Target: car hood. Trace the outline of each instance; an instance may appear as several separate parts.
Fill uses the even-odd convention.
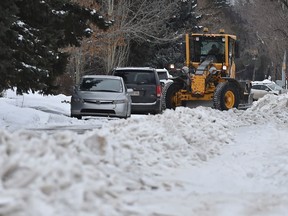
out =
[[[88,99],[107,100],[115,100],[119,99],[124,98],[124,97],[123,93],[113,92],[94,92],[82,91],[78,91],[77,93],[78,97],[82,98],[83,99]]]
[[[160,82],[167,84],[167,83],[172,82],[174,82],[170,79],[160,79]]]

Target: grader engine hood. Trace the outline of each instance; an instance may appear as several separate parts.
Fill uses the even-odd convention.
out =
[[[192,89],[192,95],[196,97],[203,97],[205,93],[206,89],[207,79],[214,69],[215,71],[216,69],[213,64],[213,60],[211,59],[207,59],[201,63],[198,67],[195,73],[192,77],[192,81],[191,85]]]

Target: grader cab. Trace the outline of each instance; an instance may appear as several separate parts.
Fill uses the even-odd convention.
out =
[[[182,75],[173,78],[173,82],[168,83],[163,89],[163,101],[162,99],[163,108],[174,109],[179,106],[186,106],[187,102],[195,103],[201,101],[210,101],[213,107],[220,110],[227,110],[233,108],[247,108],[252,102],[252,98],[250,92],[251,82],[247,81],[242,81],[236,80],[236,73],[235,60],[239,55],[238,42],[235,35],[225,34],[223,30],[216,34],[210,34],[207,30],[202,33],[185,34],[185,66],[181,69]]]

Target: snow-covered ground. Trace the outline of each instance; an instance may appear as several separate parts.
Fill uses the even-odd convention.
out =
[[[36,94],[16,96],[14,92],[8,91],[4,98],[0,98],[0,216],[152,216],[241,216],[288,215],[288,95],[275,96],[268,95],[253,104],[251,108],[245,111],[241,110],[218,111],[207,107],[187,108],[178,108],[174,111],[166,110],[162,115],[134,115],[129,119],[89,118],[85,120],[72,119],[69,117],[70,97],[62,95],[54,96],[43,96]],[[70,130],[64,130],[64,126],[69,129],[84,128],[96,128],[80,133]],[[62,129],[52,131],[49,129]]]

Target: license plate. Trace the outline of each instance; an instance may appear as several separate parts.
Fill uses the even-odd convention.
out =
[[[139,96],[140,94],[140,92],[138,91],[133,91],[133,93],[132,91],[130,95],[133,96]]]

